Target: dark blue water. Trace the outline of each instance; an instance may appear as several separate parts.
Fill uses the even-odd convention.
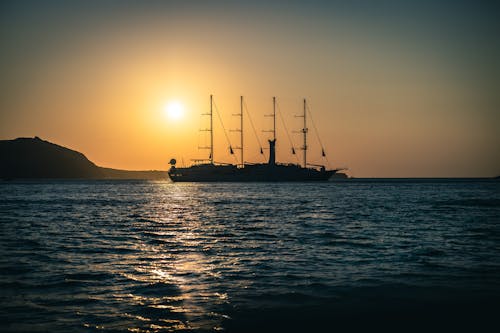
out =
[[[361,328],[409,329],[454,328],[483,329],[496,322],[500,297],[500,182],[396,181],[284,184],[174,184],[166,182],[98,181],[0,183],[0,332],[115,332],[227,331],[231,332],[290,331],[330,331]]]

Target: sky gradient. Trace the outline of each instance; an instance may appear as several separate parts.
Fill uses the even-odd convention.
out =
[[[197,130],[207,126],[200,114],[209,111],[209,95],[213,94],[227,130],[238,128],[239,95],[243,95],[262,143],[268,139],[271,121],[263,115],[272,112],[272,96],[276,96],[289,131],[300,129],[301,98],[307,98],[328,157],[331,167],[348,167],[350,175],[357,177],[475,177],[500,175],[500,79],[499,6],[486,1],[306,1],[74,1],[2,1],[0,9],[0,139],[37,136],[82,152],[99,166],[135,170],[166,169],[172,156],[188,165],[191,158],[206,157],[207,152],[196,148],[205,143],[204,135]],[[216,121],[215,161],[233,162],[220,124]],[[280,121],[278,121],[278,161],[296,162]],[[262,161],[252,130],[246,121],[246,161]],[[175,121],[164,116],[164,105],[174,99],[184,105],[184,118]],[[310,163],[323,163],[315,139],[311,134]],[[233,146],[238,145],[238,133],[229,132]],[[300,135],[290,134],[295,146],[300,147]]]

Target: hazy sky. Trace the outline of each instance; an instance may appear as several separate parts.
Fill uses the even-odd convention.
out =
[[[121,1],[1,1],[0,9],[0,139],[37,136],[82,152],[98,165],[126,169],[167,169],[171,157],[188,164],[191,158],[207,157],[207,152],[196,148],[207,140],[199,129],[206,127],[206,118],[199,114],[209,111],[209,95],[213,94],[227,130],[238,128],[239,95],[244,96],[261,142],[267,141],[272,121],[264,116],[272,111],[272,96],[276,96],[289,132],[300,129],[301,98],[307,98],[328,157],[331,167],[348,167],[351,175],[358,177],[500,176],[500,77],[499,6],[490,1]],[[296,163],[283,127],[278,120],[278,160]],[[235,162],[228,152],[225,136],[217,119],[215,157],[217,161]],[[247,120],[245,136],[246,161],[260,161],[257,142]],[[174,99],[184,106],[184,117],[176,121],[165,116],[164,106]],[[315,137],[311,132],[310,162],[323,164]],[[295,146],[300,147],[301,135],[289,134]],[[238,145],[238,133],[228,132],[234,147]]]

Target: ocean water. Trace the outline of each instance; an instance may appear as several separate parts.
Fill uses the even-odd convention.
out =
[[[409,180],[361,180],[352,182],[241,184],[176,184],[168,182],[128,181],[57,181],[0,183],[0,332],[184,332],[343,331],[380,329],[403,331],[457,330],[482,331],[497,325],[500,302],[500,181]]]

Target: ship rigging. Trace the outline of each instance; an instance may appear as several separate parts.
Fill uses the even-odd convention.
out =
[[[243,96],[240,97],[240,113],[234,115],[240,117],[240,129],[236,130],[240,135],[240,146],[232,147],[219,113],[216,112],[229,145],[230,154],[234,156],[234,150],[240,150],[240,161],[235,164],[215,164],[214,159],[214,133],[213,129],[214,107],[213,95],[210,95],[210,112],[204,115],[210,116],[210,128],[202,130],[210,133],[210,146],[202,146],[198,148],[210,150],[209,159],[194,160],[195,164],[189,167],[177,168],[175,158],[170,161],[171,167],[168,173],[173,182],[201,182],[234,181],[248,182],[255,181],[325,181],[341,169],[328,170],[322,165],[309,164],[307,160],[307,136],[308,132],[307,123],[307,106],[306,99],[303,100],[303,113],[297,117],[303,117],[303,126],[300,132],[303,137],[303,144],[300,148],[303,152],[303,165],[293,164],[282,164],[276,162],[276,98],[273,96],[273,112],[271,116],[273,121],[273,129],[267,132],[272,132],[272,138],[268,140],[269,146],[269,158],[267,163],[246,163],[244,159],[244,138],[243,134],[244,104]],[[325,151],[317,134],[321,147],[322,157],[326,157]],[[249,116],[250,122],[255,133],[255,128]],[[259,140],[260,152],[264,152]],[[292,154],[295,154],[295,149],[292,143]],[[284,122],[280,112],[281,120]]]

